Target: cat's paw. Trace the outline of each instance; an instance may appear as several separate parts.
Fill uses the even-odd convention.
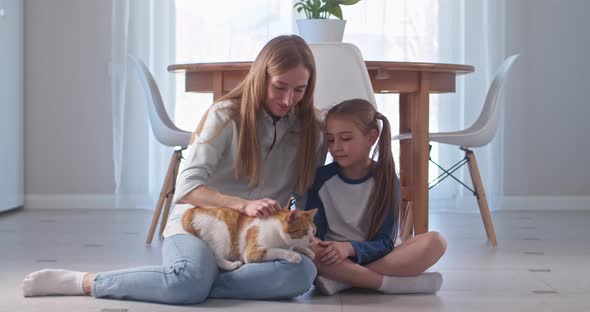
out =
[[[290,252],[286,255],[285,254],[285,260],[291,263],[300,263],[302,259],[300,254],[299,254],[295,252]]]
[[[314,253],[311,249],[307,248],[303,248],[300,250],[299,251],[311,259],[313,259],[315,258],[315,254]]]
[[[231,262],[231,269],[229,270],[233,270],[237,269],[243,265],[243,262],[241,261],[234,261],[236,262]]]
[[[239,261],[235,261],[233,262],[225,260],[217,264],[222,269],[226,271],[232,271],[237,269],[243,265],[243,262]]]

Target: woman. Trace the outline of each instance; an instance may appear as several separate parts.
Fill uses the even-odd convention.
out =
[[[219,272],[212,252],[205,243],[182,229],[181,220],[184,211],[193,206],[208,207],[230,207],[246,215],[264,218],[270,216],[286,205],[291,194],[303,194],[312,183],[320,152],[320,129],[313,106],[313,94],[315,82],[315,65],[311,51],[303,39],[296,36],[279,36],[267,43],[256,58],[247,77],[240,85],[213,105],[201,121],[184,169],[179,176],[174,200],[176,204],[164,231],[163,264],[108,272],[92,273],[61,270],[44,270],[28,274],[23,283],[24,296],[65,295],[91,295],[97,298],[128,299],[173,304],[192,304],[201,302],[208,298],[264,299],[287,298],[304,293],[312,284],[316,271],[313,261],[305,257],[298,265],[279,261],[245,265],[233,272]]]

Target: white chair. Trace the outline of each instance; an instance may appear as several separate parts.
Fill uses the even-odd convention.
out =
[[[355,45],[348,43],[310,43],[309,46],[314,57],[316,68],[316,83],[314,95],[314,106],[320,111],[322,120],[330,108],[343,101],[356,98],[364,99],[372,103],[376,108],[376,102],[368,72],[364,60],[360,51]],[[332,159],[328,153],[326,161],[331,163]]]
[[[495,77],[490,86],[480,115],[473,125],[464,130],[452,132],[429,133],[429,140],[435,142],[458,146],[465,152],[465,158],[447,170],[439,166],[443,170],[443,174],[436,179],[436,184],[429,186],[432,188],[446,177],[450,176],[465,186],[465,185],[451,174],[467,162],[474,189],[472,191],[477,198],[487,237],[493,246],[497,245],[496,237],[491,218],[484,189],[475,156],[470,148],[479,147],[489,144],[497,132],[501,110],[501,95],[510,69],[513,64],[519,55],[517,54],[507,58],[499,68],[496,73]],[[392,137],[392,140],[403,140],[411,138],[411,133],[405,133]]]
[[[348,43],[313,43],[309,45],[314,57],[316,65],[316,83],[314,95],[314,103],[317,109],[325,113],[333,106],[343,101],[355,98],[359,98],[367,100],[376,106],[376,102],[368,72],[362,55],[359,49],[355,45]]]
[[[313,43],[309,45],[314,56],[316,67],[316,83],[314,95],[314,105],[324,114],[333,106],[343,101],[355,98],[359,98],[367,100],[377,108],[374,92],[368,71],[363,57],[359,48],[352,44],[348,43]],[[402,188],[402,200],[410,204],[406,189]],[[407,207],[401,207],[400,216],[410,208]],[[328,157],[328,161],[331,161],[331,157]],[[399,226],[400,230],[404,227]]]
[[[165,227],[174,193],[177,174],[182,156],[182,150],[186,149],[190,143],[191,137],[191,133],[177,128],[172,121],[166,111],[160,92],[152,75],[146,65],[139,59],[132,55],[128,55],[128,58],[138,74],[146,97],[150,122],[153,133],[158,141],[165,146],[175,147],[175,150],[170,161],[165,179],[153,217],[146,241],[146,244],[151,244],[157,223],[164,205],[164,201],[166,201],[164,212],[162,215],[159,232],[161,236]]]

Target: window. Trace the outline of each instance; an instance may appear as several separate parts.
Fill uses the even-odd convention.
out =
[[[206,2],[190,0],[176,0],[176,20],[177,32],[176,61],[184,63],[217,62],[230,61],[249,61],[253,60],[263,45],[273,37],[283,34],[292,33],[292,1],[262,0],[236,1],[210,1]],[[191,131],[195,129],[202,115],[206,111],[213,101],[212,94],[189,94],[184,91],[184,75],[177,75],[176,115],[175,121],[179,127]],[[256,14],[246,14],[246,12],[256,12]]]
[[[292,8],[292,1],[261,0],[241,1],[225,1],[221,0],[208,2],[205,8],[202,2],[191,0],[176,0],[177,37],[176,44],[177,61],[182,63],[228,61],[252,61],[260,49],[269,39],[281,34],[295,33],[295,12]],[[352,6],[343,6],[343,14],[347,22],[344,41],[353,43],[360,48],[366,60],[419,61],[432,62],[439,61],[439,13],[438,0],[405,0],[401,1],[379,0],[362,1]],[[184,75],[178,75],[177,87],[176,122],[181,128],[191,131],[195,129],[202,115],[212,103],[212,94],[193,94],[184,92]],[[387,116],[391,123],[393,134],[397,133],[399,128],[399,98],[397,94],[376,95],[380,111]],[[437,96],[431,96],[430,117],[430,129],[434,131],[439,130]],[[393,144],[394,155],[399,155],[399,144]],[[430,168],[431,177],[435,177],[439,171],[435,168]],[[433,148],[432,154],[435,158],[439,150]],[[247,14],[243,12],[256,12],[256,14]]]

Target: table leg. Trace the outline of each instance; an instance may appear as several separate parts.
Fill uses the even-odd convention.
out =
[[[411,166],[412,178],[412,197],[414,216],[414,230],[416,235],[427,232],[428,230],[428,187],[429,131],[429,89],[430,77],[429,73],[422,72],[420,75],[420,86],[418,92],[412,94],[411,104],[412,110],[412,141],[411,145],[412,155],[412,162]]]
[[[400,158],[399,162],[400,182],[402,189],[407,189],[407,192],[402,192],[402,200],[400,209],[400,213],[404,221],[408,219],[408,202],[410,202],[412,194],[410,187],[411,187],[411,140],[399,140],[400,148]],[[411,132],[411,94],[399,94],[399,133],[406,133]],[[413,226],[413,222],[403,222],[401,225],[403,228],[402,233],[412,234]]]
[[[213,95],[214,101],[218,100],[220,97],[224,95],[223,88],[223,73],[221,72],[214,72],[213,77]]]

